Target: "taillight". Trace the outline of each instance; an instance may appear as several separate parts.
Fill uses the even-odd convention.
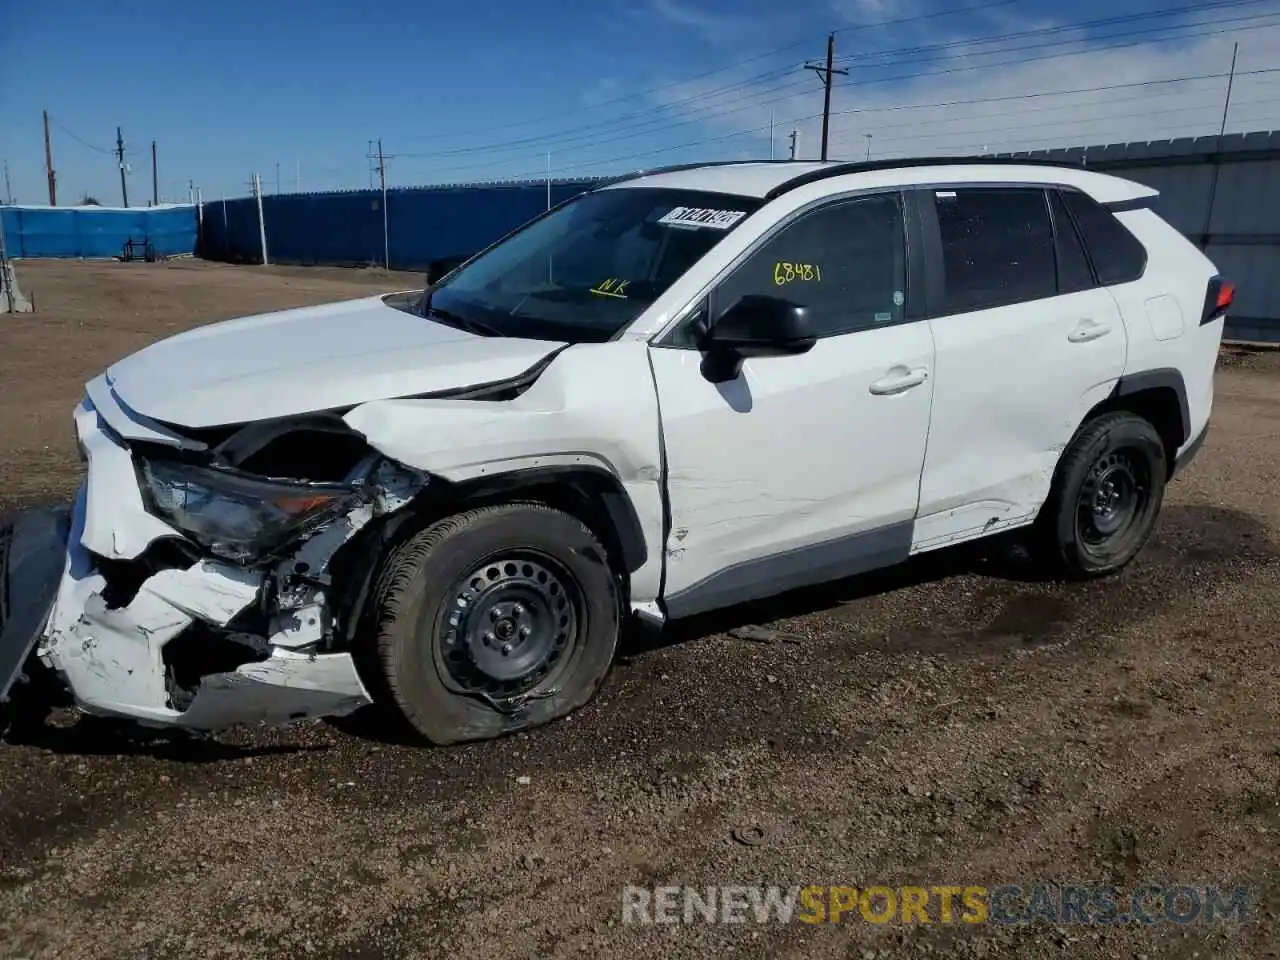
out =
[[[1223,311],[1230,307],[1233,301],[1235,289],[1233,284],[1228,282],[1223,282],[1220,286],[1217,298],[1217,308]]]
[[[1201,323],[1202,325],[1210,323],[1225,316],[1234,302],[1235,285],[1218,276],[1214,276],[1209,283]]]

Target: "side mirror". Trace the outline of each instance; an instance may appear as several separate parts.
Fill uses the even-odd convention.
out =
[[[816,343],[808,308],[785,300],[763,295],[747,295],[737,301],[713,323],[700,344],[704,354],[702,373],[712,382],[719,383],[736,378],[741,371],[742,361],[749,358],[797,355],[809,351]]]

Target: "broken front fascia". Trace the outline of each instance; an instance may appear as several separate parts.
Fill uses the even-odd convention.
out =
[[[164,569],[147,578],[125,606],[108,606],[106,576],[95,566],[95,554],[112,559],[136,559],[156,538],[183,537],[181,532],[146,511],[130,453],[104,426],[88,400],[76,409],[75,420],[80,445],[88,462],[88,475],[74,502],[64,570],[38,652],[44,662],[60,674],[85,712],[206,730],[253,722],[282,723],[307,717],[347,713],[370,702],[349,653],[318,653],[327,612],[323,589],[334,552],[373,519],[400,509],[426,484],[426,476],[383,461],[369,461],[360,502],[310,535],[283,561],[264,567],[243,566],[207,555],[188,569]],[[204,675],[185,710],[175,709],[164,657],[164,646],[198,623],[213,628],[209,643],[243,644],[260,658],[229,671]],[[216,635],[264,595],[264,591],[276,601],[268,636]]]

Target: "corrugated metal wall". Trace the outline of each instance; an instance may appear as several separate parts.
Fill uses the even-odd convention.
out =
[[[547,205],[546,182],[507,183],[395,189],[387,192],[386,224],[391,269],[425,270],[431,263],[475,252],[544,211]],[[268,258],[272,262],[311,264],[383,264],[386,253],[381,191],[372,190],[267,196],[262,199]],[[260,262],[261,255],[256,203],[251,197],[205,203],[200,255],[213,259]],[[593,181],[557,181],[552,183],[551,203],[558,203],[587,189]]]
[[[1237,287],[1234,312],[1228,317],[1227,336],[1232,339],[1280,342],[1280,131],[1244,134],[1009,154],[999,156],[1043,158],[1078,163],[1151,186],[1161,192],[1154,206],[1160,214],[1197,244]]]
[[[158,255],[169,256],[194,253],[198,228],[196,206],[183,206],[144,208],[61,207],[11,206],[0,207],[7,254],[12,257],[29,258],[102,258],[120,256],[127,240],[150,241]]]

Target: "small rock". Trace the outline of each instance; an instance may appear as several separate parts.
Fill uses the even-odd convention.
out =
[[[773,675],[767,675],[766,677],[767,683],[774,684],[778,682],[778,678]]]
[[[515,778],[517,784],[524,785],[529,785],[532,781],[531,776],[527,775],[520,775]]]

